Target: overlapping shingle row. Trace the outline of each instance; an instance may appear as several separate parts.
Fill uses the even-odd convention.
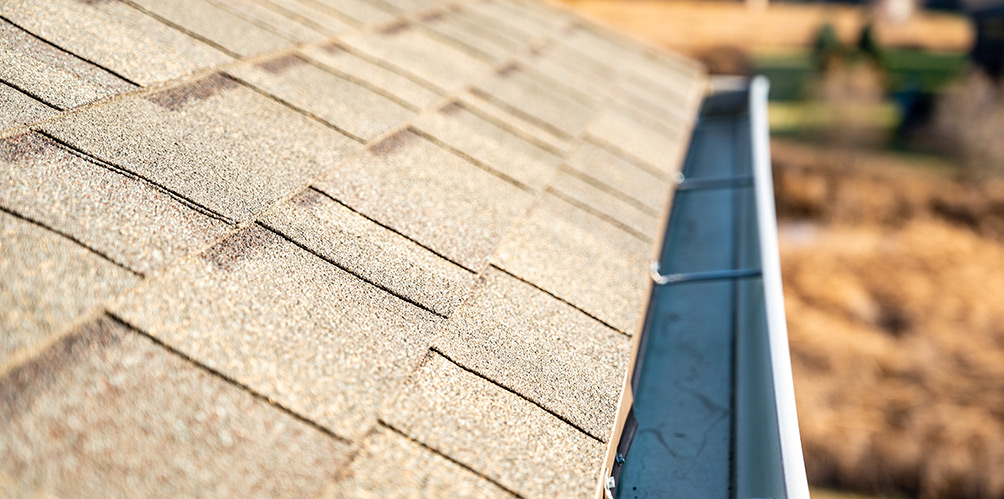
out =
[[[0,490],[124,495],[150,493],[389,495],[582,495],[595,486],[647,290],[647,269],[703,85],[699,67],[634,43],[549,6],[523,1],[301,0],[15,0],[0,5],[0,275],[0,413]]]

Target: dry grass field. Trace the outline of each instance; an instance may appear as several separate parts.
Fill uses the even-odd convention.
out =
[[[859,154],[849,160],[844,154],[774,141],[774,158],[781,237],[782,262],[799,417],[810,482],[855,491],[927,497],[1004,497],[1004,335],[1004,181],[990,182],[978,187],[960,185],[941,172],[918,170],[914,163],[886,155]]]

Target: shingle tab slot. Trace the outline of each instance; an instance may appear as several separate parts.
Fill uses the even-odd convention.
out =
[[[533,497],[582,496],[589,495],[596,481],[603,450],[602,444],[520,397],[462,369],[438,354],[433,354],[407,381],[396,398],[386,404],[381,412],[382,418],[405,434],[466,465],[518,493]]]

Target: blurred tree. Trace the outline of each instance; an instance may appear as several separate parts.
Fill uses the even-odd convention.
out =
[[[813,58],[819,70],[825,71],[833,65],[837,60],[843,56],[844,48],[840,41],[835,28],[832,24],[828,23],[820,28],[813,45]]]

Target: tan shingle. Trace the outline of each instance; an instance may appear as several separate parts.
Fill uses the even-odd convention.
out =
[[[474,277],[470,272],[444,259],[404,237],[384,228],[314,190],[308,189],[287,202],[279,203],[266,213],[262,218],[268,226],[346,269],[399,295],[415,301],[442,315],[449,314],[463,299]]]
[[[139,84],[145,85],[180,76],[200,68],[220,64],[231,60],[227,55],[181,32],[167,26],[121,2],[65,0],[9,0],[0,3],[0,14],[22,27],[62,48],[112,70]]]
[[[229,73],[281,99],[322,119],[326,122],[362,141],[367,141],[399,127],[413,117],[414,113],[384,96],[323,69],[296,55],[286,55],[253,64],[246,64],[230,69]]]
[[[587,132],[592,139],[620,152],[624,155],[645,163],[667,176],[678,169],[680,160],[679,154],[686,143],[684,123],[679,123],[677,128],[670,128],[659,122],[636,111],[629,110],[623,107],[605,107],[590,125]]]
[[[306,117],[224,76],[214,75],[209,77],[142,97],[120,100],[45,124],[45,131],[87,152],[159,183],[206,207],[234,220],[244,220],[259,212],[277,199],[288,195],[309,179],[318,175],[361,146],[329,127]]]
[[[412,132],[402,132],[386,139],[366,152],[336,167],[332,174],[316,184],[319,189],[356,210],[388,226],[469,269],[477,271],[483,267],[508,228],[522,216],[532,197],[529,193],[457,156]]]
[[[326,496],[333,498],[369,498],[380,499],[393,497],[495,498],[512,497],[508,492],[474,473],[392,430],[381,427],[366,439],[348,469],[346,477],[330,487]]]
[[[579,143],[566,160],[566,165],[574,170],[606,185],[615,191],[640,202],[651,209],[661,213],[668,199],[671,185],[667,179],[605,148],[585,140]]]
[[[352,31],[352,26],[347,19],[321,7],[308,1],[298,0],[256,0],[260,3],[289,18],[323,33],[330,35]]]
[[[322,46],[307,47],[303,49],[302,53],[311,59],[329,68],[342,74],[347,78],[370,87],[382,90],[390,97],[395,97],[401,104],[409,107],[414,110],[421,110],[442,99],[442,96],[410,78],[364,59],[335,44],[327,44]]]
[[[424,114],[415,121],[414,126],[445,144],[525,185],[535,189],[540,189],[553,177],[560,162],[560,157],[521,138],[517,135],[472,112],[462,104],[455,102],[435,112]]]
[[[191,357],[346,438],[356,438],[367,431],[384,396],[402,381],[423,355],[437,317],[366,283],[261,227],[251,225],[198,256],[189,258],[153,279],[147,280],[114,306],[117,315]]]
[[[534,11],[523,5],[516,6],[508,2],[485,1],[483,2],[470,2],[465,6],[490,19],[494,19],[500,23],[504,23],[510,27],[517,27],[531,38],[537,38],[549,35],[558,35],[565,27],[570,20],[569,16],[552,16],[540,15],[538,11]]]
[[[378,59],[384,60],[445,92],[456,91],[479,75],[486,74],[490,68],[489,64],[446,42],[440,40],[414,25],[399,23],[378,32],[358,33],[342,37],[342,41],[353,48]]]
[[[54,110],[20,91],[0,81],[0,130],[12,127],[26,125],[51,116],[55,114]]]
[[[632,334],[636,332],[640,319],[641,306],[649,289],[648,264],[652,244],[643,242],[609,222],[587,212],[551,195],[546,195],[503,243],[492,261],[501,268],[550,292],[623,332]]]
[[[384,420],[407,435],[491,478],[511,490],[524,495],[536,497],[582,497],[591,494],[595,486],[604,445],[522,398],[476,375],[462,369],[438,354],[433,354],[405,383],[399,395],[380,412]]]
[[[505,37],[486,32],[484,26],[463,17],[454,14],[452,10],[437,12],[422,18],[423,26],[429,30],[488,61],[495,62],[517,56],[525,48],[523,44],[513,42]]]
[[[556,133],[572,137],[577,136],[594,114],[592,97],[579,94],[555,81],[537,75],[517,66],[510,66],[478,84],[474,93],[489,101],[499,105],[508,111],[536,124],[549,129]]]
[[[94,307],[131,287],[139,280],[138,276],[106,260],[66,238],[38,226],[0,211],[0,290],[0,365],[5,364],[9,356],[19,350],[39,346],[54,334],[62,332],[74,320]]]
[[[347,445],[192,364],[105,317],[80,328],[37,357],[0,378],[4,402],[0,407],[0,466],[24,493],[31,495],[115,497],[158,496],[247,496],[251,495],[304,496],[317,494],[347,455]]]
[[[570,148],[571,138],[564,134],[560,134],[549,128],[543,128],[537,123],[528,120],[525,115],[518,115],[496,103],[490,102],[483,96],[470,93],[462,93],[457,100],[473,113],[496,123],[517,134],[522,138],[548,150],[555,154],[563,155]]]
[[[506,40],[508,44],[525,49],[530,46],[539,43],[543,34],[533,29],[517,24],[513,25],[493,15],[478,10],[478,2],[468,2],[452,6],[449,12],[461,19],[468,25],[480,27],[485,36],[490,36],[494,39]]]
[[[441,334],[433,344],[453,360],[553,411],[598,439],[605,440],[610,433],[631,346],[629,339],[555,298],[496,269],[489,269],[482,276],[478,286],[467,301],[452,314]]]
[[[291,41],[299,43],[314,42],[322,40],[325,36],[315,29],[284,15],[275,9],[254,0],[207,0],[216,6],[253,23],[280,35]]]
[[[578,176],[572,174],[567,170],[563,170],[551,185],[552,191],[562,197],[619,225],[624,229],[632,233],[639,239],[648,243],[654,243],[658,235],[662,222],[656,211],[640,207],[636,204],[625,200],[584,180]]]
[[[42,135],[30,133],[0,140],[0,205],[70,236],[101,252],[117,262],[144,274],[158,269],[178,258],[207,245],[227,231],[227,224],[195,211],[175,198],[143,181],[98,165],[70,152]]]
[[[650,287],[648,267],[672,179],[703,89],[700,69],[535,0],[134,0],[11,0],[0,5],[0,82],[0,167],[0,343],[1,433],[21,440],[0,439],[0,488],[17,494],[104,495],[461,496],[587,496],[595,493],[631,346]],[[57,336],[95,317],[104,317],[61,339]]]
[[[385,6],[381,6],[380,2],[369,1],[365,0],[316,0],[317,4],[324,9],[334,12],[356,24],[363,25],[368,25],[384,23],[394,20],[401,12],[393,7]]]
[[[137,5],[149,12],[197,36],[216,44],[228,52],[240,56],[246,56],[279,50],[289,45],[289,41],[240,17],[205,0],[131,0]]]
[[[0,20],[0,59],[3,63],[0,67],[0,79],[37,97],[54,106],[64,109],[75,107],[91,101],[131,90],[134,86],[115,76],[70,54],[49,45],[16,26]]]

